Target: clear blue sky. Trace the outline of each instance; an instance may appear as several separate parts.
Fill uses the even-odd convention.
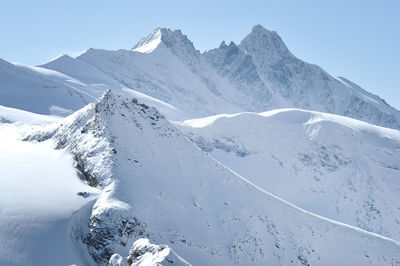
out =
[[[400,86],[398,80],[400,76],[400,0],[344,0],[326,1],[316,0],[234,1],[212,1],[166,0],[162,1],[82,0],[55,1],[45,0],[1,0],[0,5],[0,57],[8,61],[30,64],[40,64],[62,53],[74,55],[90,47],[108,49],[131,48],[139,39],[159,26],[182,30],[193,41],[196,48],[202,51],[218,46],[222,40],[239,42],[251,29],[254,24],[261,24],[268,29],[277,31],[294,54],[303,60],[320,65],[332,75],[345,77],[357,83],[366,89],[381,96],[396,108],[400,110]]]

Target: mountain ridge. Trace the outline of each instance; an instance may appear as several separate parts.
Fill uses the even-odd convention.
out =
[[[333,77],[318,66],[302,61],[293,55],[276,32],[267,30],[260,25],[255,25],[251,31],[239,44],[221,42],[220,47],[200,53],[196,50],[192,42],[179,30],[158,28],[137,43],[132,50],[123,50],[112,51],[91,48],[76,58],[63,55],[39,67],[17,66],[31,73],[35,72],[36,85],[31,88],[20,85],[15,89],[16,83],[30,83],[34,81],[23,81],[26,74],[17,77],[11,72],[19,72],[15,64],[1,64],[3,68],[2,74],[8,73],[0,87],[2,94],[1,105],[42,113],[69,114],[101,95],[105,90],[110,88],[126,95],[142,96],[173,120],[181,120],[208,116],[220,113],[259,112],[280,108],[297,108],[339,114],[387,127],[400,129],[400,112],[375,95],[371,94],[347,79]],[[73,105],[67,101],[68,97],[64,97],[66,103],[51,97],[41,109],[11,93],[14,90],[21,90],[21,94],[25,93],[41,99],[46,99],[45,90],[48,95],[67,93],[85,94],[83,102]],[[154,45],[143,52],[136,51],[149,43]],[[45,73],[44,68],[60,72],[56,75]],[[47,83],[57,83],[52,86]],[[57,101],[56,105],[50,102]],[[64,80],[59,78],[64,75]]]
[[[269,31],[260,25],[255,25],[252,30],[238,45],[232,42],[228,45],[224,42],[217,48],[200,53],[194,47],[192,42],[179,30],[157,29],[151,34],[140,41],[138,45],[157,33],[160,41],[156,49],[146,53],[122,51],[108,51],[106,57],[104,51],[92,50],[90,54],[83,54],[77,58],[97,67],[108,75],[119,80],[137,90],[174,105],[192,118],[222,113],[231,113],[243,111],[259,112],[279,108],[298,108],[344,115],[383,126],[400,129],[400,112],[387,104],[377,96],[370,94],[353,83],[346,83],[331,76],[318,66],[304,62],[293,55],[276,32]],[[220,104],[225,105],[225,111],[221,110]],[[210,110],[201,110],[205,106]],[[185,102],[192,102],[185,107]],[[125,70],[117,71],[120,67]]]

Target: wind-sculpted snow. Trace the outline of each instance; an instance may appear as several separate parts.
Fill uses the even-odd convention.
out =
[[[106,265],[113,254],[128,254],[129,248],[138,238],[148,238],[153,242],[167,245],[193,265],[285,265],[289,264],[304,265],[324,264],[361,265],[365,264],[394,265],[400,263],[400,244],[396,241],[318,216],[303,210],[273,195],[238,175],[197,148],[156,110],[135,100],[123,98],[108,91],[99,101],[58,122],[26,136],[26,140],[43,142],[49,140],[56,142],[58,148],[65,148],[73,154],[82,179],[103,190],[93,204],[80,209],[71,223],[72,238],[84,261],[89,265]]]
[[[261,113],[242,113],[234,115],[222,115],[176,123],[199,147],[230,168],[236,171],[261,187],[303,208],[326,217],[395,239],[400,240],[400,211],[398,207],[400,186],[400,131],[371,125],[367,123],[344,117],[322,113],[295,109],[284,109]]]

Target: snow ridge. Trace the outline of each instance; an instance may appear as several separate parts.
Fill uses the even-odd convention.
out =
[[[200,148],[227,166],[261,187],[305,209],[329,218],[395,239],[400,239],[398,224],[399,211],[396,202],[400,201],[397,192],[400,188],[398,177],[400,169],[400,131],[381,127],[341,116],[297,109],[280,109],[261,113],[242,113],[231,115],[221,115],[175,123]]]

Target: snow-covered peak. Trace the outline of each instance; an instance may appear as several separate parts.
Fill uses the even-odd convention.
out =
[[[250,34],[259,35],[266,34],[270,35],[279,36],[275,31],[268,30],[260,24],[255,24],[257,25],[254,25]]]
[[[154,52],[153,51],[162,44],[166,47],[170,49],[175,53],[183,53],[196,54],[198,53],[194,47],[192,42],[179,30],[173,30],[166,28],[156,28],[152,33],[145,37],[140,40],[131,50],[135,52],[148,53]]]
[[[248,53],[256,57],[268,57],[271,63],[274,63],[275,61],[280,59],[291,54],[279,35],[274,31],[267,30],[263,26],[259,25],[255,25],[250,33],[240,42],[240,47]]]
[[[307,63],[293,56],[277,33],[266,29],[257,24],[240,44],[222,42],[219,48],[213,49],[201,54],[195,49],[192,43],[181,31],[159,28],[143,39],[131,50],[110,51],[97,49],[91,49],[76,58],[75,64],[69,64],[60,59],[45,65],[45,67],[61,72],[91,86],[84,90],[95,88],[96,94],[90,93],[97,97],[107,88],[121,92],[125,89],[135,90],[158,99],[179,109],[181,113],[167,108],[162,109],[160,105],[154,105],[170,119],[192,118],[217,114],[248,111],[260,112],[277,108],[292,107],[338,114],[351,117],[379,125],[394,128],[400,128],[399,112],[377,97],[346,81],[332,77],[318,66]],[[8,107],[17,107],[15,104]]]
[[[167,122],[163,115],[158,112],[157,109],[138,102],[136,98],[126,98],[118,94],[114,94],[111,90],[107,90],[99,100],[94,103],[90,104],[66,118],[44,128],[36,134],[26,137],[27,140],[37,140],[42,141],[52,138],[57,139],[57,148],[62,148],[72,146],[71,151],[80,161],[85,160],[90,160],[92,165],[77,163],[77,168],[82,174],[82,178],[92,186],[101,187],[105,187],[111,184],[112,168],[112,161],[117,149],[114,144],[116,138],[124,139],[132,132],[139,129],[140,131],[145,129],[167,124]],[[75,146],[77,142],[81,143],[82,147]]]
[[[128,120],[134,120],[138,113],[140,113],[140,116],[145,117],[149,119],[154,120],[164,119],[164,116],[158,112],[156,108],[148,106],[142,103],[139,103],[137,99],[135,98],[132,99],[126,98],[118,94],[114,94],[111,90],[107,90],[95,105],[95,111],[97,115],[101,115],[105,118],[111,116],[116,116],[116,115],[124,117]]]
[[[73,60],[73,58],[67,54],[63,53],[60,54],[54,58],[49,61],[44,64],[46,64],[50,63],[54,61],[67,61],[67,62],[71,60]]]
[[[162,32],[161,28],[156,28],[152,33],[145,37],[140,40],[132,49],[132,51],[134,51],[144,53],[150,53],[155,49],[157,48],[161,41]]]

